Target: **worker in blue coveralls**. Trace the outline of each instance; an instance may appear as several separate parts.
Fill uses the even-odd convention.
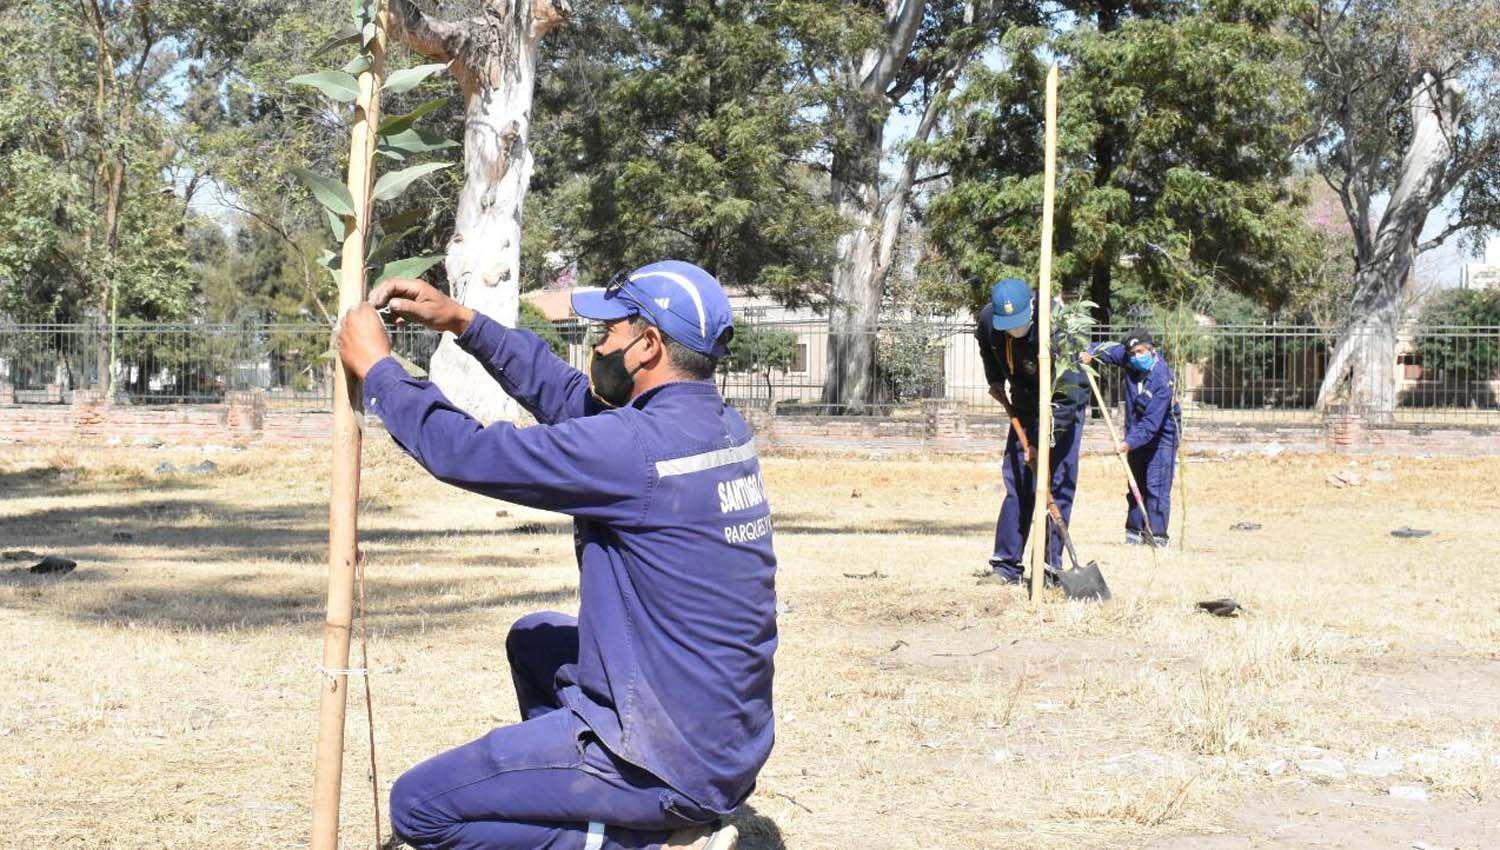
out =
[[[770,514],[751,433],[741,415],[722,400],[711,377],[733,334],[729,300],[714,277],[690,263],[666,260],[617,277],[607,288],[573,292],[574,312],[602,323],[587,374],[571,368],[531,332],[505,327],[417,280],[389,280],[340,321],[341,360],[362,382],[366,413],[377,414],[395,441],[439,480],[485,495],[573,516],[580,575],[580,614],[532,613],[513,624],[505,643],[522,719],[417,765],[399,778],[391,791],[391,828],[409,846],[450,850],[588,850],[669,847],[732,850],[737,832],[721,821],[749,795],[773,745],[772,682],[777,630]],[[410,377],[392,358],[378,306],[401,318],[449,333],[540,423],[523,429],[505,421],[483,426],[450,402],[434,384]]]
[[[994,549],[989,561],[990,570],[980,583],[1020,584],[1024,570],[1022,561],[1034,510],[1036,486],[1033,466],[1040,412],[1039,365],[1039,334],[1033,318],[1033,296],[1030,287],[1022,280],[1008,277],[992,286],[991,301],[979,313],[975,332],[990,394],[1020,420],[1032,452],[1026,452],[1014,427],[1008,434],[1002,468],[1006,493],[996,525]],[[1089,392],[1083,375],[1073,369],[1062,374],[1060,387],[1050,398],[1053,414],[1050,463],[1052,497],[1066,523],[1069,519],[1077,480],[1078,458]],[[1061,562],[1061,535],[1056,528],[1048,528],[1047,562],[1056,568]]]
[[[1121,341],[1098,343],[1079,358],[1085,363],[1099,361],[1125,370],[1125,398],[1124,437],[1115,450],[1126,456],[1140,490],[1146,513],[1145,517],[1127,490],[1126,542],[1130,544],[1165,545],[1168,541],[1171,495],[1179,433],[1180,408],[1174,397],[1175,375],[1159,355],[1149,330],[1135,329]]]

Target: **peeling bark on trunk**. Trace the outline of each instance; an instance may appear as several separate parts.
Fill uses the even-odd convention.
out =
[[[853,227],[837,241],[829,314],[828,366],[823,395],[823,403],[837,406],[838,412],[859,413],[874,400],[874,352],[884,276],[878,275],[882,251],[880,227],[879,159],[883,149],[884,111],[875,116],[859,112],[846,119],[845,132],[858,141],[853,154],[835,160],[832,187],[839,211]]]
[[[1374,419],[1390,418],[1396,405],[1395,354],[1397,333],[1402,319],[1405,285],[1418,253],[1418,239],[1430,213],[1451,189],[1459,177],[1452,168],[1451,133],[1456,121],[1462,91],[1454,81],[1439,81],[1428,75],[1415,84],[1411,100],[1413,136],[1400,164],[1394,190],[1378,226],[1366,220],[1351,222],[1369,250],[1362,252],[1356,273],[1352,315],[1358,317],[1337,344],[1318,394],[1319,409],[1341,402]]]
[[[414,49],[432,58],[454,61],[454,72],[465,95],[464,180],[458,203],[454,234],[448,245],[445,267],[455,299],[509,327],[518,322],[522,208],[533,166],[529,137],[538,47],[543,36],[563,21],[570,10],[565,0],[492,0],[481,15],[458,23],[430,19],[405,0],[392,2],[394,34]],[[429,365],[432,379],[452,402],[483,422],[517,418],[518,408],[476,360],[458,348],[452,334],[445,334]]]

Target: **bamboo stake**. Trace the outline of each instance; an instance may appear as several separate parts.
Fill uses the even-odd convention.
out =
[[[1044,182],[1038,292],[1034,311],[1038,327],[1039,351],[1039,408],[1035,502],[1030,535],[1033,541],[1031,551],[1030,599],[1041,599],[1045,569],[1048,561],[1049,537],[1047,506],[1051,499],[1052,371],[1051,291],[1053,226],[1056,168],[1058,67],[1053,63],[1046,78]]]
[[[312,850],[337,850],[354,583],[358,555],[357,514],[362,438],[357,411],[360,404],[359,385],[340,364],[334,367],[335,384],[329,522],[329,562],[327,608],[322,659],[323,672],[313,790]],[[351,139],[347,186],[354,201],[355,217],[345,219],[347,235],[343,244],[338,306],[340,317],[366,298],[365,243],[371,217],[373,164],[379,115],[379,91],[385,51],[386,16],[383,7],[377,16],[377,34],[371,46],[371,67],[357,77],[359,90]]]

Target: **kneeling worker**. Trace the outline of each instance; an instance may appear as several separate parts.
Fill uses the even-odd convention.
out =
[[[975,333],[991,395],[1021,422],[1027,439],[1025,445],[1013,426],[1008,434],[1002,468],[1006,493],[997,522],[990,574],[980,581],[987,583],[1019,584],[1024,571],[1023,558],[1035,506],[1034,448],[1038,437],[1040,398],[1038,379],[1040,342],[1033,316],[1033,294],[1028,284],[1011,277],[993,285],[990,302],[980,312]],[[1051,494],[1065,522],[1069,519],[1077,480],[1078,458],[1089,392],[1083,375],[1072,369],[1061,375],[1061,385],[1051,397],[1054,424],[1050,438]],[[1050,527],[1046,542],[1046,561],[1056,568],[1061,562],[1061,535]]]
[[[631,850],[663,846],[729,850],[736,845],[735,829],[720,822],[748,796],[773,746],[772,681],[777,634],[770,516],[750,429],[718,393],[711,376],[733,333],[729,301],[714,277],[694,265],[671,260],[646,266],[600,290],[574,292],[574,312],[606,324],[586,375],[556,357],[536,335],[500,325],[417,280],[391,280],[373,291],[370,301],[404,319],[449,332],[540,424],[522,429],[504,421],[485,427],[451,404],[433,384],[409,377],[392,358],[383,322],[369,303],[344,316],[339,337],[340,358],[363,382],[366,410],[379,416],[396,442],[438,479],[486,496],[572,515],[579,566],[580,615],[533,613],[513,624],[505,643],[522,720],[419,764],[397,779],[391,794],[391,822],[397,837],[413,847],[461,850]]]
[[[1125,372],[1125,395],[1124,438],[1115,451],[1126,455],[1144,501],[1145,517],[1127,490],[1126,543],[1165,545],[1168,539],[1171,493],[1179,435],[1180,409],[1174,398],[1175,375],[1158,354],[1149,331],[1138,329],[1129,333],[1122,342],[1099,342],[1079,358],[1085,363],[1096,361],[1122,368]]]

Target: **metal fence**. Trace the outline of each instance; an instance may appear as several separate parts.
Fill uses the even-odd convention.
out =
[[[0,325],[0,402],[19,404],[64,404],[79,389],[103,389],[112,372],[117,401],[134,404],[217,404],[232,390],[262,389],[272,409],[327,410],[331,397],[330,330],[318,324],[119,324],[112,338],[95,325]],[[1197,327],[1158,338],[1177,375],[1177,390],[1187,420],[1251,422],[1310,420],[1335,341],[1317,327],[1274,325]],[[1500,425],[1500,327],[1411,327],[1402,333],[1384,374],[1374,369],[1370,380],[1384,382],[1394,394],[1392,420],[1403,423]],[[995,411],[970,323],[899,321],[885,324],[869,338],[875,356],[865,377],[875,400],[863,412],[890,415],[915,415],[923,399],[944,399]],[[744,408],[774,408],[780,413],[829,412],[821,394],[829,372],[830,335],[826,321],[739,321],[733,357],[722,365],[718,380],[725,397]],[[425,364],[439,341],[435,332],[401,326],[392,333],[396,349],[411,360]],[[588,350],[581,324],[560,324],[559,354],[579,368],[586,368]],[[1122,374],[1106,367],[1100,371],[1107,396],[1119,399]],[[1119,339],[1124,328],[1098,329],[1096,339]]]

